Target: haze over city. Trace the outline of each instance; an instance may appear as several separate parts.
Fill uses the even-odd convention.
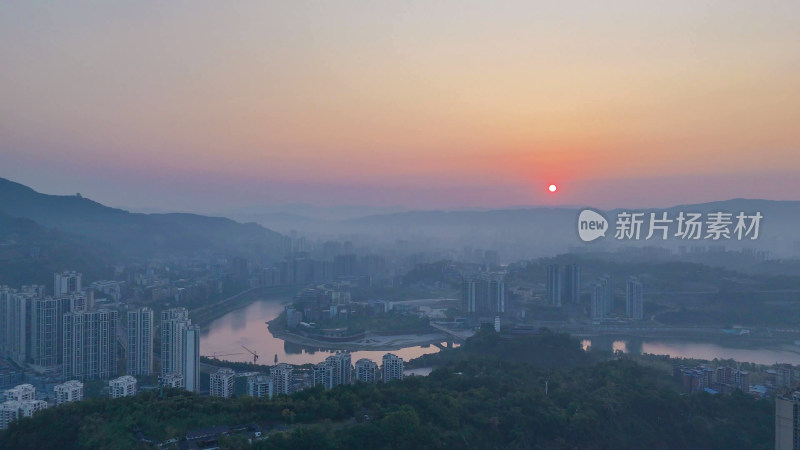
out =
[[[408,209],[580,205],[603,207],[652,207],[735,198],[800,199],[800,107],[798,2],[576,2],[555,4],[542,2],[241,2],[198,2],[4,2],[0,7],[0,59],[3,63],[0,97],[0,166],[4,175],[46,193],[77,192],[108,205],[174,211],[223,212],[252,205],[296,203],[323,205],[397,205]],[[546,190],[552,182],[560,187],[553,195]]]
[[[85,0],[38,2],[0,1],[0,449],[503,449],[800,449],[800,4],[797,0],[545,1],[428,0],[338,1]]]

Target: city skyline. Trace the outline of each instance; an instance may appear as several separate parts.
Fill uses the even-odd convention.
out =
[[[773,448],[800,448],[800,157],[800,1],[704,0],[591,2],[411,0],[358,1],[148,0],[37,2],[0,1],[0,342],[0,449],[53,448]]]
[[[654,5],[629,2],[601,6],[588,1],[565,5],[510,2],[506,6],[475,3],[286,4],[197,2],[187,5],[118,3],[99,5],[5,3],[0,9],[0,53],[8,68],[0,86],[1,174],[48,193],[78,193],[112,206],[186,211],[210,211],[261,204],[308,203],[319,205],[400,205],[414,209],[480,207],[591,205],[598,207],[656,207],[741,197],[796,201],[800,186],[797,123],[800,118],[797,43],[800,32],[794,25],[800,6],[792,1],[751,6],[706,1]],[[546,191],[551,183],[560,187],[556,193]]]

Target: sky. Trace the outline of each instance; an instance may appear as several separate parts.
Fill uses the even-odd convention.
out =
[[[188,211],[219,211],[266,204],[305,203],[320,205],[402,205],[409,208],[505,207],[523,205],[586,205],[598,207],[654,207],[741,197],[800,201],[800,2],[794,1],[481,1],[209,1],[111,2],[3,1],[0,8],[0,175],[47,193],[83,195],[112,206]]]

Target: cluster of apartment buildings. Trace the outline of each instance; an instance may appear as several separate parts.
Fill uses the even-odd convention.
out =
[[[186,308],[181,307],[166,310],[161,312],[161,370],[160,377],[162,385],[168,385],[172,387],[177,387],[196,392],[199,390],[200,342],[200,328],[192,323]],[[146,356],[152,358],[152,352],[148,352],[147,355],[139,355],[143,358]],[[127,375],[137,375],[129,370]],[[147,339],[152,343],[152,335]]]
[[[0,405],[0,430],[7,428],[10,423],[22,417],[31,417],[37,412],[47,408],[49,406],[48,402],[42,399],[37,399],[37,393],[35,387],[30,384],[21,384],[4,392],[2,397],[3,401]],[[55,386],[53,404],[58,405],[71,402],[80,401],[83,399],[83,383],[77,380],[72,380]]]
[[[32,368],[35,372],[70,381],[56,387],[56,398],[62,386],[74,386],[82,381],[111,379],[120,375],[118,348],[124,349],[127,376],[113,379],[109,386],[112,397],[130,395],[136,391],[135,377],[151,376],[153,369],[154,312],[147,307],[124,312],[126,327],[122,329],[119,311],[106,308],[96,308],[92,289],[83,289],[82,274],[68,271],[54,274],[53,296],[46,296],[44,286],[25,286],[16,290],[0,285],[0,353],[8,357],[18,365]],[[161,312],[161,383],[194,391],[199,390],[200,329],[192,324],[186,308],[174,308]],[[11,407],[6,405],[6,417],[12,417]]]
[[[393,380],[403,380],[404,362],[402,358],[390,353],[383,355],[381,368],[376,362],[365,358],[359,359],[353,366],[350,352],[338,352],[313,367],[307,380],[296,374],[294,366],[284,363],[273,366],[268,374],[250,374],[247,379],[247,395],[257,398],[271,398],[276,395],[287,394],[306,387],[319,386],[330,389],[340,385],[352,384],[356,382],[373,383],[380,381],[387,383]],[[237,375],[232,369],[220,368],[210,376],[210,396],[230,398],[234,392],[234,382]]]
[[[73,272],[54,274],[54,296],[46,296],[44,286],[24,286],[19,290],[0,285],[0,352],[20,365],[27,364],[42,372],[62,369],[66,378],[77,378],[90,379],[104,376],[116,369],[116,355],[113,336],[116,332],[117,312],[105,309],[95,309],[93,291],[82,289],[81,274]],[[78,356],[92,359],[86,363],[74,361]]]
[[[386,261],[384,257],[373,254],[358,256],[353,252],[340,254],[333,250],[329,250],[317,258],[309,252],[303,251],[294,252],[285,260],[260,270],[258,284],[265,286],[274,286],[292,284],[303,284],[325,282],[344,279],[368,279],[386,272]]]
[[[323,284],[301,290],[295,297],[293,303],[286,308],[287,328],[292,329],[296,328],[303,322],[325,323],[335,319],[346,318],[352,313],[351,298],[351,292],[347,286],[339,283]]]
[[[149,376],[153,369],[153,338],[154,322],[153,311],[147,307],[128,311],[126,315],[127,336],[121,336],[119,311],[103,308],[95,308],[92,290],[82,290],[82,274],[74,272],[55,273],[54,296],[44,296],[44,286],[23,286],[19,291],[0,285],[0,353],[6,355],[20,365],[28,365],[40,371],[60,372],[63,378],[80,380],[107,379],[118,375],[117,344],[118,339],[125,349],[128,376]],[[197,390],[199,363],[199,328],[192,325],[187,308],[174,308],[162,312],[162,375],[180,374],[188,390]]]
[[[462,282],[462,311],[469,316],[476,316],[487,315],[491,316],[505,314],[507,291],[502,273],[487,273],[464,279]]]
[[[615,305],[615,295],[613,279],[610,275],[604,275],[590,285],[590,315],[592,320],[597,321],[605,319],[614,313]],[[640,321],[644,319],[643,302],[643,286],[638,277],[632,276],[628,278],[626,285],[626,291],[625,316],[634,320]]]
[[[565,304],[579,304],[581,295],[581,266],[577,264],[568,264],[562,267],[556,264],[552,264],[547,267],[546,297],[547,303],[553,306],[560,307]],[[613,315],[615,310],[615,296],[614,281],[612,275],[604,274],[589,284],[590,303],[589,308],[590,318],[594,321],[600,321]],[[625,297],[625,316],[634,320],[643,320],[644,316],[643,305],[643,285],[638,277],[632,276],[627,279]]]
[[[688,367],[684,365],[678,365],[673,368],[673,377],[681,383],[684,392],[689,393],[701,391],[705,391],[712,394],[726,394],[738,389],[749,394],[751,390],[750,375],[748,371],[726,366],[721,366],[713,368],[704,365],[693,367]]]
[[[54,387],[54,395],[51,401],[53,405],[83,400],[85,380],[108,380],[108,391],[111,398],[131,396],[137,393],[137,378],[153,376],[155,319],[154,311],[147,307],[123,311],[125,328],[118,311],[105,308],[95,308],[92,289],[83,290],[81,273],[65,272],[54,275],[54,296],[46,296],[44,286],[25,286],[18,290],[0,286],[0,352],[19,364],[67,381]],[[268,374],[249,374],[247,381],[247,394],[254,397],[267,398],[322,384],[326,389],[358,381],[370,383],[403,379],[403,360],[392,353],[384,355],[381,368],[372,360],[362,359],[352,365],[349,351],[330,356],[299,380],[294,366],[285,363],[274,365]],[[162,386],[198,392],[200,381],[200,328],[192,323],[186,308],[178,307],[162,311],[160,315],[160,366],[159,381]],[[47,400],[36,398],[36,389],[31,384],[22,384],[5,392],[0,409],[0,430],[19,417],[28,417],[49,406]],[[231,397],[234,392],[235,371],[223,367],[210,376],[210,396]],[[332,290],[324,295],[329,307],[345,310],[350,302],[349,291]],[[125,371],[121,377],[117,355],[119,347],[125,356]]]
[[[346,384],[351,384],[355,382],[374,383],[380,380],[387,383],[393,380],[403,380],[403,359],[391,353],[383,355],[380,371],[377,363],[369,359],[363,358],[356,361],[355,365],[351,365],[351,356],[349,352],[340,352],[326,358],[326,360],[317,364],[313,369],[313,384],[322,386],[326,389],[331,389],[336,386]]]
[[[247,378],[247,395],[257,398],[266,398],[270,399],[275,396],[282,394],[287,395],[297,390],[295,381],[294,366],[286,363],[280,363],[270,368],[269,374],[258,373],[254,374],[250,374]],[[231,398],[234,393],[234,382],[237,375],[232,369],[226,368],[221,368],[210,375],[209,392],[210,396],[216,397]]]

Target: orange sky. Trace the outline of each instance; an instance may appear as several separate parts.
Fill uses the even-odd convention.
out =
[[[659,205],[716,199],[699,194],[709,183],[723,186],[712,195],[800,199],[800,147],[800,3],[792,1],[762,2],[718,1],[638,2],[501,2],[444,1],[428,2],[192,2],[47,3],[5,2],[0,6],[0,59],[5,62],[0,85],[0,174],[45,191],[76,191],[110,204],[173,207],[191,204],[197,186],[212,179],[221,189],[211,203],[236,195],[243,203],[262,200],[258,192],[270,191],[269,201],[304,201],[323,204],[400,203],[422,207],[538,204]],[[555,197],[544,190],[551,181],[564,186]],[[374,187],[383,197],[358,194],[365,187]],[[169,193],[154,200],[153,185]],[[419,201],[419,192],[430,192],[430,202]],[[667,186],[679,186],[682,193],[665,192]]]

